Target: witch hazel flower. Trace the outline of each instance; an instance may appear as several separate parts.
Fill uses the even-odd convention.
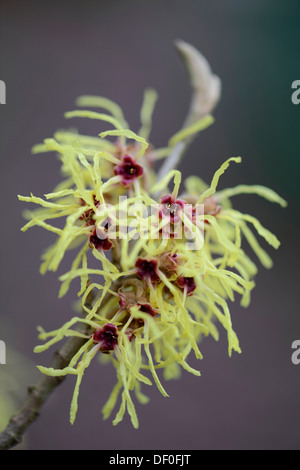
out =
[[[89,238],[89,242],[90,246],[95,248],[96,250],[103,251],[109,251],[113,245],[105,231],[98,228],[94,228],[93,232],[90,234]]]
[[[185,202],[182,200],[175,200],[175,197],[171,195],[166,195],[161,198],[161,207],[159,213],[160,216],[169,218],[170,222],[174,224],[178,223],[182,218],[181,214],[183,209],[184,209]]]
[[[159,276],[157,268],[158,268],[158,261],[155,259],[148,260],[146,259],[138,258],[138,259],[135,264],[135,265],[137,276],[141,279],[154,283],[159,281]]]
[[[179,287],[185,291],[189,297],[195,290],[197,286],[193,277],[187,277],[181,276],[177,278],[176,283],[178,286]]]
[[[115,167],[114,172],[115,175],[119,175],[122,179],[121,178],[122,185],[126,187],[130,185],[134,180],[142,176],[143,174],[143,167],[138,164],[130,155],[125,155],[122,159],[121,163]]]
[[[103,327],[96,330],[93,335],[93,341],[98,344],[99,348],[99,351],[104,352],[112,351],[117,345],[118,343],[118,333],[117,328],[114,324],[108,323],[103,326]]]
[[[195,175],[183,181],[181,172],[173,168],[160,179],[155,169],[156,160],[170,157],[176,145],[195,135],[213,123],[211,116],[207,116],[180,131],[169,139],[165,147],[158,149],[149,144],[153,110],[158,95],[149,88],[144,95],[141,112],[141,127],[137,133],[129,129],[121,107],[104,97],[85,96],[78,98],[77,105],[81,108],[102,108],[103,113],[80,108],[66,113],[65,118],[94,119],[112,127],[96,135],[83,135],[76,131],[59,131],[33,148],[35,153],[55,152],[61,162],[63,180],[52,192],[42,196],[19,196],[19,200],[40,206],[37,210],[25,212],[27,222],[22,231],[38,226],[52,232],[56,239],[43,255],[41,272],[56,271],[68,250],[73,249],[75,253],[70,269],[59,278],[61,282],[60,297],[67,294],[71,283],[78,281],[83,315],[79,317],[75,316],[58,328],[48,333],[39,327],[39,339],[44,342],[35,348],[35,353],[41,353],[65,338],[82,338],[83,346],[74,354],[67,367],[61,370],[38,366],[42,373],[53,377],[71,375],[77,377],[70,409],[70,422],[74,424],[78,408],[79,390],[85,371],[95,357],[104,354],[116,370],[116,384],[102,409],[103,418],[107,419],[115,411],[119,395],[121,403],[112,421],[116,426],[128,411],[133,426],[137,428],[139,424],[133,397],[144,405],[148,400],[141,389],[154,383],[163,396],[168,396],[162,381],[180,377],[181,369],[199,377],[200,372],[189,364],[189,356],[192,351],[197,359],[203,359],[198,345],[208,334],[216,340],[225,332],[228,342],[228,354],[241,351],[237,334],[234,330],[229,305],[239,296],[242,307],[249,307],[257,268],[256,264],[243,249],[245,239],[263,266],[269,269],[272,265],[272,259],[259,244],[256,237],[260,236],[276,250],[280,244],[279,240],[254,217],[234,209],[232,198],[241,194],[256,194],[285,208],[286,202],[272,190],[258,185],[240,185],[218,191],[219,179],[232,162],[240,163],[241,159],[236,157],[226,160],[215,173],[209,185]],[[124,222],[124,211],[128,217],[128,224],[133,223],[135,239],[129,231],[121,232]],[[115,214],[111,220],[116,228],[116,238],[112,239],[107,222]],[[140,203],[146,208],[146,216],[139,218],[137,208]],[[155,227],[155,236],[143,236],[148,226]],[[151,214],[152,204],[158,207],[158,222]],[[165,238],[163,229],[168,222],[171,226],[170,236]],[[191,250],[188,241],[188,234],[196,241]],[[177,228],[182,221],[184,229],[180,238]],[[121,211],[119,196],[127,196]],[[55,225],[55,219],[65,220],[65,224]],[[203,205],[205,210],[197,212],[196,205]],[[83,327],[77,332],[75,327]]]

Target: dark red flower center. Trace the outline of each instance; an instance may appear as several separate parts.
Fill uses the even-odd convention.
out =
[[[175,200],[171,195],[167,195],[161,198],[161,206],[160,213],[159,211],[160,216],[169,217],[171,223],[177,223],[181,219],[180,214],[184,206],[184,201],[180,200]]]
[[[196,288],[197,287],[193,277],[188,277],[180,276],[177,280],[177,284],[180,288],[185,289],[186,289],[187,295],[191,295]]]
[[[96,249],[100,251],[108,251],[112,246],[112,244],[107,235],[105,231],[106,230],[100,231],[99,229],[97,230],[95,229],[89,238],[90,245],[94,247]]]
[[[137,164],[135,160],[129,155],[125,155],[122,159],[121,163],[120,164],[116,166],[114,171],[115,175],[120,175],[122,178],[122,183],[124,186],[128,186],[133,180],[143,175],[143,167]]]
[[[154,310],[150,304],[139,304],[140,306],[140,311],[148,314],[152,316],[152,317],[156,316],[157,312]]]
[[[159,281],[159,277],[157,271],[157,267],[158,263],[157,260],[148,260],[140,258],[139,257],[135,264],[135,266],[137,269],[137,275],[142,279],[148,280],[150,278],[151,282],[155,282]]]
[[[116,326],[113,324],[108,323],[94,333],[93,338],[94,342],[99,344],[99,349],[104,352],[106,351],[113,350],[116,345],[117,345],[118,339],[118,334]]]

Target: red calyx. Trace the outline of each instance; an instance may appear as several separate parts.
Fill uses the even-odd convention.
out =
[[[135,160],[129,155],[125,155],[122,159],[121,163],[115,167],[114,172],[115,175],[120,175],[122,178],[122,184],[123,186],[127,186],[134,180],[139,177],[143,175],[143,167],[137,164]]]
[[[90,245],[94,247],[96,249],[100,251],[108,251],[112,246],[112,244],[108,237],[105,233],[105,231],[104,231],[100,233],[100,231],[95,229],[92,233],[89,238]],[[98,234],[99,235],[101,236],[99,238]]]
[[[195,282],[194,279],[195,278],[189,277],[180,276],[176,281],[179,288],[186,289],[186,291],[188,296],[191,295],[196,288],[197,287]]]
[[[166,195],[161,198],[161,207],[159,213],[160,217],[168,217],[170,218],[170,222],[174,224],[180,221],[181,220],[180,213],[186,203],[182,200],[175,200],[175,198],[170,195]]]
[[[140,258],[139,257],[135,264],[135,266],[137,269],[137,274],[141,279],[146,280],[151,280],[151,282],[157,282],[159,281],[159,277],[157,271],[157,267],[158,263],[157,260],[148,260]]]
[[[114,349],[118,342],[118,334],[116,326],[113,324],[108,323],[98,330],[96,330],[93,336],[93,338],[94,342],[99,344],[99,349],[103,352],[109,351]]]

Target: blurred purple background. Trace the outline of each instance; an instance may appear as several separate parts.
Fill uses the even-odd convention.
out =
[[[27,434],[27,449],[183,449],[299,449],[300,367],[291,363],[291,343],[300,337],[299,286],[299,140],[300,108],[291,103],[291,82],[300,78],[299,47],[299,3],[256,0],[251,2],[229,1],[172,0],[56,1],[49,2],[0,0],[0,77],[7,85],[7,105],[0,105],[0,147],[2,218],[1,243],[1,309],[0,338],[26,356],[32,363],[28,372],[28,385],[40,377],[33,364],[48,365],[54,349],[39,356],[32,352],[37,340],[36,326],[40,324],[47,330],[54,329],[70,318],[74,297],[78,286],[75,282],[66,298],[58,300],[59,276],[68,269],[68,258],[57,274],[39,275],[40,254],[53,240],[53,235],[37,228],[21,233],[22,212],[26,205],[17,201],[17,194],[27,195],[31,192],[39,196],[51,191],[60,180],[58,163],[52,153],[32,157],[30,150],[33,145],[52,135],[59,127],[77,126],[82,131],[97,132],[99,126],[84,121],[64,122],[63,113],[74,108],[75,97],[84,94],[96,94],[108,97],[120,104],[133,130],[139,129],[139,111],[144,88],[152,85],[159,93],[151,139],[155,146],[164,146],[168,138],[180,128],[189,106],[190,89],[186,72],[173,46],[174,40],[180,38],[196,46],[209,60],[213,69],[222,79],[223,96],[215,112],[216,123],[194,141],[180,168],[185,176],[196,173],[209,183],[217,167],[230,156],[243,155],[243,165],[233,165],[221,179],[220,188],[242,183],[267,185],[289,201],[289,207],[284,210],[251,195],[234,200],[236,207],[244,212],[253,214],[281,240],[282,245],[276,253],[266,247],[275,262],[272,270],[260,269],[249,309],[241,309],[238,300],[231,307],[234,328],[239,337],[243,354],[228,358],[226,336],[222,330],[219,343],[207,338],[202,344],[203,362],[190,362],[203,373],[200,379],[184,372],[181,380],[165,383],[170,398],[163,398],[155,388],[144,390],[152,399],[146,406],[137,405],[140,427],[139,431],[133,430],[128,418],[116,427],[102,420],[101,409],[116,380],[113,367],[95,364],[86,372],[81,389],[78,415],[74,426],[69,425],[69,408],[74,385],[73,377],[69,377],[49,400]],[[8,352],[7,366],[18,380],[18,364],[11,364]]]

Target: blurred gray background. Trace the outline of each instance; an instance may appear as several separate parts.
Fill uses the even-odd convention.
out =
[[[112,367],[93,364],[86,373],[81,387],[78,416],[74,426],[69,425],[69,408],[74,385],[74,377],[68,377],[46,404],[39,419],[30,428],[25,440],[28,449],[183,449],[299,449],[300,367],[291,363],[291,343],[300,336],[299,297],[299,138],[300,108],[291,103],[291,83],[300,77],[300,8],[297,0],[287,2],[266,0],[239,1],[164,0],[56,1],[51,2],[0,0],[0,77],[7,85],[7,105],[0,105],[0,147],[2,218],[1,243],[1,309],[0,338],[29,361],[23,366],[8,350],[6,370],[17,381],[11,393],[20,406],[27,386],[40,378],[34,364],[48,365],[54,349],[39,356],[32,352],[37,340],[36,326],[40,324],[48,330],[57,328],[72,316],[72,305],[78,285],[74,284],[66,297],[58,301],[59,275],[67,270],[69,258],[58,272],[39,276],[40,253],[54,240],[52,235],[38,228],[21,233],[23,204],[17,200],[17,194],[44,195],[60,181],[58,162],[53,154],[31,156],[31,147],[60,128],[75,124],[82,131],[98,132],[91,122],[64,122],[63,113],[74,108],[75,97],[84,94],[96,94],[108,97],[121,105],[133,130],[139,129],[139,111],[144,88],[152,85],[159,93],[151,139],[155,146],[164,146],[169,137],[180,128],[189,106],[190,89],[186,72],[174,49],[173,40],[180,38],[196,46],[209,60],[213,69],[222,79],[223,89],[222,99],[215,112],[216,123],[194,141],[180,168],[185,175],[197,174],[209,182],[219,165],[230,156],[243,155],[243,164],[231,166],[220,182],[220,188],[241,184],[264,184],[279,192],[290,204],[285,210],[252,196],[244,196],[234,200],[236,207],[244,212],[253,214],[281,240],[282,246],[275,252],[266,247],[274,260],[274,268],[268,271],[261,267],[249,309],[241,309],[238,300],[231,307],[234,327],[239,337],[243,353],[228,359],[226,336],[222,330],[219,343],[207,338],[200,347],[205,359],[190,362],[202,372],[200,379],[184,372],[181,380],[165,383],[170,398],[163,398],[155,388],[144,390],[152,400],[147,406],[137,406],[141,429],[135,431],[127,418],[116,427],[102,421],[101,408],[115,382],[115,373]],[[0,389],[6,386],[2,378]]]

